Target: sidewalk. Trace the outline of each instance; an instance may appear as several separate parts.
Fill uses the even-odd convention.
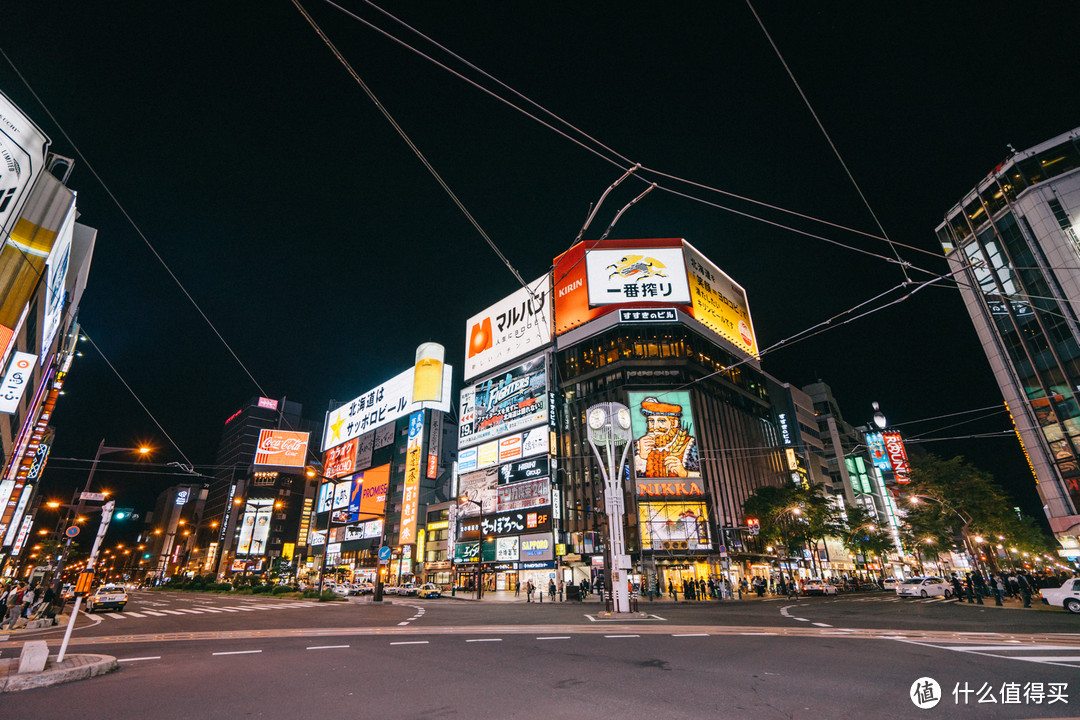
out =
[[[43,671],[34,673],[17,674],[20,658],[0,659],[0,693],[12,692],[53,685],[105,674],[118,668],[118,663],[115,657],[95,654],[68,654],[62,663],[55,663],[56,655],[51,655]]]

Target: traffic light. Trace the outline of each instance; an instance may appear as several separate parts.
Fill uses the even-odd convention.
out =
[[[760,528],[760,524],[759,520],[752,518],[747,519],[749,534],[751,536],[758,536]]]
[[[133,508],[117,508],[114,512],[113,519],[117,521],[123,521],[133,519],[137,519],[138,515],[134,513]]]

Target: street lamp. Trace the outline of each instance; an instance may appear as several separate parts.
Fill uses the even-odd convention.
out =
[[[622,613],[631,611],[625,574],[631,565],[629,556],[625,552],[624,525],[625,505],[621,480],[626,459],[632,443],[630,410],[624,405],[612,401],[591,406],[586,412],[588,441],[598,461],[604,482],[605,509],[608,529],[608,540],[606,553],[607,569],[605,576],[611,587],[610,596],[615,612]],[[621,457],[616,463],[616,451],[619,446],[623,446]],[[600,447],[605,449],[607,460],[601,451]]]
[[[467,492],[459,498],[459,504],[471,504],[477,506],[479,511],[478,541],[477,574],[477,600],[482,599],[483,572],[483,552],[484,530],[484,518],[482,501],[477,501],[470,498]]]

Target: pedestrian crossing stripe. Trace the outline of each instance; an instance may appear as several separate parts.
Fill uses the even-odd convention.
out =
[[[949,644],[945,642],[931,642],[908,640],[902,640],[902,642],[933,648],[1002,659],[1059,666],[1080,668],[1080,646],[1073,645],[1001,644],[991,645]],[[1038,652],[1044,653],[1048,651],[1070,651],[1071,654],[1049,654],[1033,655],[1029,653]]]

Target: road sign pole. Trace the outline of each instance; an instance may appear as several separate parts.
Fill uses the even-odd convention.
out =
[[[115,505],[114,501],[109,501],[102,507],[102,519],[87,564],[87,569],[93,569],[101,543],[110,523]],[[57,664],[63,661],[71,634],[75,624],[82,598],[80,595],[76,600],[66,628],[64,637],[57,658]]]

